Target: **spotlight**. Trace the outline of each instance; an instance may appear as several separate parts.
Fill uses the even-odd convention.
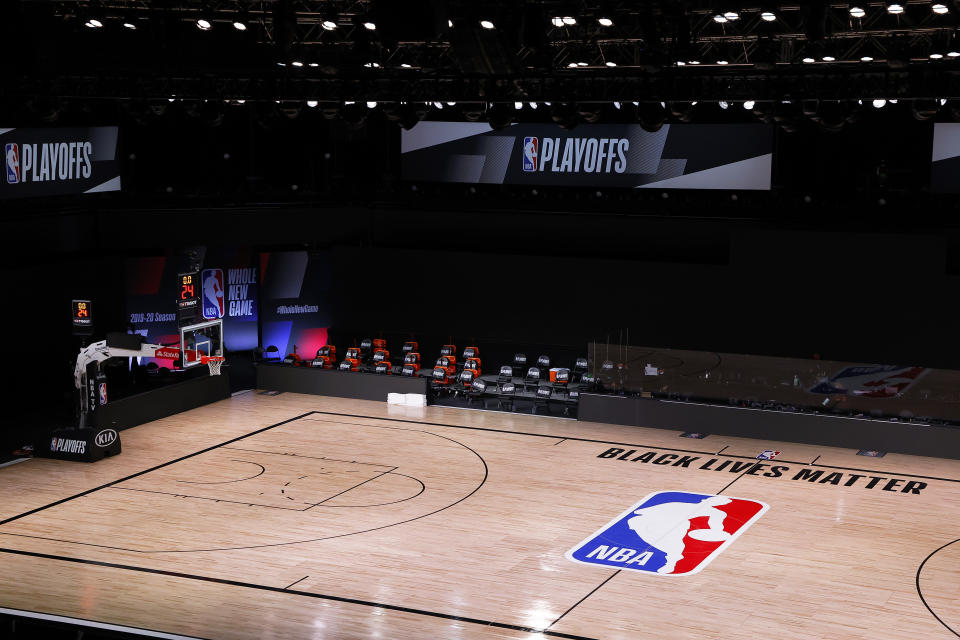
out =
[[[454,27],[453,21],[448,19],[447,23],[448,27],[449,28],[453,28],[453,25]]]
[[[94,18],[90,18],[85,24],[86,27],[91,28],[102,28],[103,24],[101,20]]]
[[[523,106],[523,103],[518,101],[519,102],[515,102],[514,105],[515,110],[522,110]]]
[[[865,10],[858,6],[854,6],[849,9],[850,15],[855,18],[863,18],[865,15]]]
[[[743,108],[746,110],[750,111],[754,109],[755,105],[755,101],[753,100],[748,100],[743,103]]]
[[[943,58],[943,54],[939,53],[934,53],[930,54],[929,58],[935,60],[941,59]]]
[[[892,3],[887,6],[888,13],[896,15],[902,14],[904,11],[903,5],[896,3]]]
[[[212,22],[205,18],[199,18],[196,22],[197,28],[203,31],[208,31],[212,29]]]
[[[729,103],[726,101],[720,101],[719,100],[718,105],[721,109],[725,110],[729,108]]]
[[[872,102],[873,107],[877,109],[883,108],[886,104],[886,100],[882,99],[874,99]]]
[[[602,26],[607,27],[613,26],[613,20],[607,17],[601,17],[597,19],[598,23]]]
[[[699,65],[701,61],[697,60],[690,60],[688,63],[691,65]]]
[[[363,65],[366,68],[380,68],[380,64],[377,62],[368,62]]]
[[[402,68],[408,68],[406,69],[412,68],[410,64],[406,63],[401,63],[400,66]]]
[[[761,19],[768,22],[776,21],[776,16],[773,12],[765,11],[760,14]]]
[[[292,61],[291,64],[295,67],[301,67],[303,66],[303,62],[301,61]]]
[[[552,25],[556,27],[561,28],[564,26],[563,19],[560,17],[553,17],[551,20]]]
[[[836,60],[836,58],[832,56],[828,55],[826,55],[821,58],[825,62],[832,62]]]
[[[863,62],[870,62],[874,61],[874,58],[868,55],[864,55],[866,56],[862,56],[860,60]]]
[[[584,67],[588,66],[588,63],[581,61],[579,61],[576,63],[578,67]]]
[[[237,19],[232,22],[234,28],[239,31],[247,31],[247,26],[245,22],[239,19]]]
[[[321,22],[321,26],[324,30],[331,31],[335,30],[339,27],[336,22],[332,20],[326,19]]]
[[[616,67],[617,65],[615,62],[611,61],[607,61],[606,63],[605,61],[605,66],[610,67]]]
[[[374,101],[370,101],[366,102],[367,109],[375,109],[378,105],[378,103]]]
[[[480,26],[485,29],[491,30],[495,28],[495,26],[493,22],[489,20],[481,20],[480,22]]]
[[[314,68],[319,67],[319,63],[315,62],[311,62],[307,64],[309,65],[307,66]]]
[[[807,64],[814,63],[815,59],[811,57],[803,57],[802,62]]]
[[[723,14],[723,16],[729,21],[734,21],[738,19],[739,19],[739,14],[737,12],[729,11]]]
[[[576,24],[577,22],[575,18],[570,16],[565,16],[561,18],[564,25],[572,26]]]
[[[948,13],[949,10],[947,6],[943,4],[938,3],[931,6],[931,10],[936,14],[942,15]]]
[[[131,20],[123,20],[125,21],[121,24],[124,28],[132,30],[136,30],[137,28],[136,24]]]
[[[953,58],[960,57],[960,52],[956,51],[951,51],[947,53],[947,56]]]
[[[310,100],[306,101],[307,106],[311,108],[315,108],[318,106],[319,102],[315,100]]]
[[[367,22],[363,22],[363,27],[369,31],[375,31],[376,29],[376,25],[374,22],[366,21]]]
[[[677,66],[686,66],[686,63],[683,61],[678,61],[676,62]]]
[[[719,59],[721,60],[717,60],[717,64],[720,65],[725,65],[729,64],[727,60]]]
[[[538,103],[536,102],[530,102],[528,104],[531,109],[536,110],[538,107]]]
[[[567,65],[568,68],[575,68],[578,66],[576,62],[572,62]]]
[[[714,16],[713,20],[718,23],[723,24],[721,23],[726,23],[728,20],[725,16],[718,14]]]

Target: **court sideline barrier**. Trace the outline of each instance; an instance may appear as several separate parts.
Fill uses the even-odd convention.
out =
[[[733,407],[644,398],[581,393],[578,420],[742,437],[764,440],[794,442],[857,449],[866,449],[934,457],[960,459],[960,428],[956,427],[873,419]]]
[[[386,401],[389,393],[428,395],[430,381],[426,378],[371,374],[269,364],[256,364],[256,388],[261,389],[380,401]]]
[[[225,373],[217,376],[202,376],[110,402],[98,408],[94,414],[95,426],[99,428],[110,428],[120,430],[166,417],[231,397],[229,376]]]

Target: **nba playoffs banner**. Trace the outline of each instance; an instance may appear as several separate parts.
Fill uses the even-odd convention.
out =
[[[564,130],[553,124],[517,124],[500,131],[492,130],[484,123],[450,122],[422,122],[402,135],[402,176],[407,180],[471,183],[637,188],[770,190],[771,186],[773,127],[760,124],[692,124],[666,125],[654,133],[644,131],[639,125],[619,124],[582,125],[572,130]]]
[[[294,351],[304,359],[313,359],[318,349],[327,343],[327,329],[331,326],[330,291],[332,287],[332,267],[330,254],[325,252],[290,251],[289,252],[260,253],[262,343],[263,347],[276,346],[281,357]]]
[[[121,189],[119,169],[116,160],[118,127],[93,127],[89,128],[44,128],[40,129],[0,128],[0,143],[4,151],[5,165],[4,178],[0,183],[0,198],[35,197],[117,191]]]
[[[960,124],[954,123],[934,123],[934,130],[931,177],[931,189],[936,192],[945,193],[960,193]]]

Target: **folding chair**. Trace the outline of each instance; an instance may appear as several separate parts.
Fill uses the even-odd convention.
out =
[[[415,375],[419,372],[420,366],[420,354],[414,351],[410,351],[404,355],[403,365],[404,369],[409,365],[413,370],[413,375]]]
[[[374,373],[379,374],[388,375],[392,374],[392,365],[388,359],[386,360],[381,359],[375,363],[374,368]]]
[[[464,349],[463,354],[463,359],[465,360],[469,358],[479,357],[479,352],[478,347],[474,346],[469,346]]]
[[[401,376],[414,377],[418,376],[419,365],[409,363],[405,363],[402,367],[401,372]]]
[[[542,386],[537,388],[532,413],[536,415],[538,407],[543,407],[547,410],[547,414],[549,414],[549,404],[552,394],[552,389],[548,386]]]
[[[486,400],[484,397],[487,387],[487,383],[480,378],[476,378],[470,383],[470,387],[466,392],[467,402],[469,406],[473,400],[478,399],[480,400],[483,408],[486,409]]]
[[[418,342],[414,341],[408,341],[404,343],[402,349],[402,353],[405,354],[412,352],[416,352],[419,350],[418,346]]]
[[[434,367],[432,374],[432,387],[437,394],[441,396],[444,392],[448,392],[451,385],[452,379],[446,368],[440,367]]]
[[[359,358],[353,358],[347,357],[339,364],[339,371],[350,371],[355,372],[359,371],[360,363]]]
[[[539,355],[537,362],[537,366],[541,371],[541,376],[546,378],[551,366],[551,360],[549,356],[545,355]]]
[[[498,408],[503,409],[508,405],[511,412],[514,410],[514,403],[516,391],[516,386],[512,381],[508,381],[499,385],[498,394]]]
[[[541,378],[540,371],[537,367],[530,367],[523,381],[525,391],[532,388],[535,393],[539,387],[539,383]]]
[[[516,376],[522,375],[527,363],[527,358],[525,354],[521,353],[517,353],[514,355],[513,366],[512,364],[514,370],[513,375]]]
[[[325,345],[317,350],[316,356],[310,364],[314,367],[329,369],[332,368],[336,358],[336,347],[333,345]]]
[[[497,380],[498,383],[502,383],[504,382],[511,381],[513,376],[513,370],[512,366],[508,365],[504,365],[500,367],[500,368]]]
[[[588,359],[585,357],[578,357],[576,360],[575,365],[573,369],[573,373],[575,378],[579,378],[583,373],[587,371],[588,367]]]

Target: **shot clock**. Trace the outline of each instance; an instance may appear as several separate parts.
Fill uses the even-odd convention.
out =
[[[72,326],[74,335],[91,335],[93,332],[93,321],[92,306],[90,300],[72,300]]]
[[[191,272],[178,274],[178,295],[177,299],[178,321],[180,326],[197,323],[200,309],[199,300],[200,276],[199,272]]]

